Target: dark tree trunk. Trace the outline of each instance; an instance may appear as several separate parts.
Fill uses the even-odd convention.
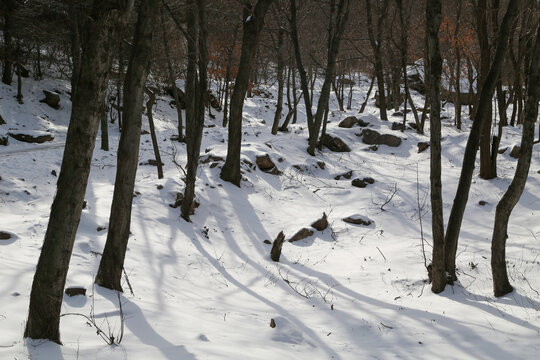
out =
[[[188,65],[186,81],[186,123],[187,165],[186,184],[183,201],[181,207],[181,215],[184,220],[189,221],[195,194],[195,186],[204,122],[204,100],[207,88],[207,74],[206,69],[208,61],[206,40],[207,36],[204,0],[188,0],[188,7],[190,14],[188,17]],[[197,77],[197,63],[198,65],[198,80]]]
[[[9,9],[4,9],[4,29],[3,33],[4,41],[4,64],[2,76],[2,81],[4,84],[11,85],[12,81],[13,71],[12,67],[13,63],[12,55],[13,57],[12,34],[12,11]],[[5,5],[9,6],[8,4]]]
[[[516,17],[519,1],[510,1],[499,32],[496,50],[492,65],[482,87],[477,108],[464,153],[462,168],[453,204],[448,222],[445,238],[446,252],[446,270],[452,281],[457,281],[455,260],[459,235],[473,175],[476,157],[478,151],[480,135],[483,125],[483,121],[488,121],[485,116],[481,116],[492,106],[491,100],[507,49],[510,27]]]
[[[167,39],[164,17],[163,7],[160,7],[160,17],[162,29],[163,37],[163,42],[167,64],[168,72],[168,76],[169,86],[171,87],[175,103],[175,107],[177,111],[178,131],[178,141],[182,142],[184,138],[183,133],[183,126],[182,111],[179,98],[178,93],[175,88],[177,88],[171,59],[170,54],[169,43]]]
[[[227,58],[226,72],[225,79],[225,93],[223,109],[223,122],[222,126],[226,128],[228,124],[229,102],[229,91],[230,75],[231,71],[233,54],[237,39],[239,25],[237,24],[234,29],[233,41],[228,51]]]
[[[273,124],[271,132],[274,136],[277,134],[282,112],[283,104],[284,73],[285,63],[283,49],[284,27],[280,26],[278,34],[277,49],[277,67],[278,89],[278,96]]]
[[[76,90],[72,95],[72,111],[60,173],[58,178],[56,195],[52,205],[48,226],[33,282],[30,297],[29,313],[24,336],[35,339],[45,339],[60,343],[59,323],[64,287],[74,241],[81,215],[91,162],[106,90],[108,77],[113,55],[114,42],[116,39],[119,17],[130,10],[131,1],[119,9],[102,9],[100,1],[95,1],[89,10],[92,20],[84,25],[85,39],[82,45],[83,53]]]
[[[489,44],[488,25],[488,7],[487,0],[478,0],[477,10],[478,36],[481,57],[480,64],[480,71],[478,84],[482,87],[485,81],[491,66],[491,49]],[[492,179],[496,177],[496,173],[493,173],[493,169],[491,151],[491,139],[492,117],[492,106],[490,101],[490,106],[486,108],[484,113],[480,114],[486,118],[482,123],[483,124],[480,139],[480,177],[484,179]]]
[[[383,30],[383,22],[387,14],[387,11],[389,0],[383,0],[382,4],[377,6],[378,10],[377,15],[377,39],[375,39],[373,28],[371,0],[366,0],[366,11],[368,26],[368,34],[370,42],[374,52],[375,62],[375,72],[377,79],[380,110],[380,115],[382,120],[388,120],[387,113],[387,105],[386,103],[384,73],[381,50]],[[382,5],[382,9],[378,7]]]
[[[103,108],[101,116],[100,126],[101,132],[101,149],[105,151],[109,151],[109,146],[108,125],[108,120],[107,122],[108,117],[107,104],[106,99],[103,104]]]
[[[241,55],[233,93],[231,99],[231,111],[229,125],[227,158],[220,174],[221,178],[234,184],[240,186],[241,177],[240,166],[241,145],[242,137],[242,113],[245,95],[248,87],[250,72],[260,33],[264,24],[264,17],[269,7],[273,0],[258,0],[255,6],[251,8],[250,1],[244,0],[243,23],[243,35]]]
[[[442,192],[441,169],[441,133],[440,110],[440,83],[442,67],[442,60],[440,52],[438,33],[442,17],[441,12],[441,0],[428,0],[427,4],[426,19],[426,33],[429,76],[430,118],[430,174],[431,196],[432,227],[433,245],[432,268],[431,267],[432,291],[435,293],[439,293],[444,290],[446,284],[445,263],[444,226]]]
[[[133,43],[124,86],[123,127],[118,148],[116,177],[106,243],[95,280],[96,284],[109,289],[122,291],[121,282],[122,271],[129,237],[133,195],[138,161],[142,116],[142,107],[144,96],[144,87],[150,68],[152,50],[153,34],[159,8],[159,0],[141,0]]]
[[[376,77],[375,73],[370,81],[370,85],[364,101],[361,106],[359,113],[363,113],[368,102],[370,95],[372,91],[373,87]]]
[[[159,150],[159,147],[156,134],[155,129],[153,118],[153,107],[156,103],[155,92],[145,87],[145,91],[148,96],[148,100],[146,103],[146,114],[148,119],[150,132],[152,143],[156,164],[158,175],[158,179],[163,179],[163,167]]]
[[[343,35],[349,12],[349,0],[340,0],[336,10],[335,0],[332,0],[330,17],[329,30],[327,65],[325,73],[325,78],[321,90],[317,106],[317,110],[314,119],[312,134],[314,134],[314,137],[310,137],[307,152],[314,157],[315,151],[324,114],[328,105],[332,81],[334,80],[334,73],[339,46]]]
[[[538,115],[538,105],[540,97],[540,57],[540,26],[537,26],[537,32],[532,59],[528,73],[527,95],[524,118],[521,145],[521,152],[516,169],[514,177],[509,187],[501,199],[496,208],[495,220],[491,248],[492,256],[491,261],[494,289],[494,295],[498,297],[510,293],[513,289],[509,282],[506,267],[505,247],[508,236],[507,231],[509,219],[512,211],[522,195],[526,182],[530,168],[534,138],[535,125]]]
[[[75,6],[74,2],[70,2],[69,8],[70,24],[71,55],[72,59],[71,93],[76,92],[77,81],[79,77],[81,62],[81,44],[80,31],[81,31],[79,19],[80,15],[80,10]]]
[[[16,98],[19,104],[23,104],[24,103],[23,99],[22,88],[22,83],[21,66],[20,51],[21,53],[20,46],[20,42],[21,41],[17,40],[16,53],[16,57],[17,77],[17,93]]]
[[[313,132],[313,122],[314,124],[312,109],[311,97],[310,97],[308,81],[305,69],[302,60],[297,28],[297,17],[296,0],[291,0],[290,9],[291,14],[290,21],[290,34],[294,49],[296,63],[300,78],[300,83],[303,94],[306,114],[306,118],[309,134],[309,140],[316,136]]]

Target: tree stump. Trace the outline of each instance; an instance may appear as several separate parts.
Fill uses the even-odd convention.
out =
[[[280,257],[283,244],[285,241],[285,236],[283,232],[284,231],[281,231],[276,238],[273,243],[273,245],[271,251],[271,259],[276,262],[279,262]]]

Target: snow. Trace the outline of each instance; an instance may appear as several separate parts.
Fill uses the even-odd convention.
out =
[[[255,98],[246,100],[243,129],[242,158],[255,165],[255,156],[268,153],[283,175],[274,176],[244,163],[241,189],[218,178],[222,162],[211,168],[212,162],[199,165],[196,195],[200,205],[190,224],[180,219],[180,208],[170,208],[178,191],[183,191],[182,173],[171,160],[185,165],[185,145],[169,141],[176,128],[176,116],[167,96],[159,97],[154,117],[166,176],[158,181],[155,167],[141,165],[137,174],[130,240],[124,266],[134,293],[130,293],[126,281],[121,298],[125,327],[121,345],[107,345],[81,315],[68,315],[61,317],[62,346],[38,340],[22,340],[31,285],[55,190],[56,177],[50,172],[59,172],[70,110],[68,82],[51,79],[38,82],[26,80],[23,88],[25,105],[16,103],[14,87],[0,86],[0,112],[12,132],[48,132],[56,138],[45,144],[25,144],[10,138],[9,147],[0,146],[0,230],[16,235],[10,240],[0,240],[0,329],[0,358],[13,359],[270,359],[391,359],[402,358],[493,359],[531,359],[540,349],[540,277],[536,276],[540,267],[540,200],[540,149],[536,144],[526,189],[511,218],[507,248],[509,274],[516,291],[499,299],[493,296],[490,268],[490,243],[495,207],[511,180],[517,162],[506,153],[498,156],[499,178],[489,181],[474,177],[461,234],[457,262],[460,281],[437,296],[430,291],[421,248],[430,259],[429,150],[418,154],[416,144],[429,139],[409,129],[402,134],[391,130],[391,122],[380,121],[372,99],[361,118],[381,133],[393,133],[405,139],[398,148],[379,146],[378,152],[370,151],[357,135],[362,128],[343,129],[336,126],[341,119],[356,114],[369,84],[364,82],[354,90],[353,111],[339,112],[333,96],[328,133],[341,137],[352,149],[351,153],[332,153],[325,149],[313,158],[306,153],[307,131],[300,103],[299,124],[289,126],[290,132],[270,135],[275,99]],[[85,286],[87,297],[64,297],[62,313],[95,314],[97,325],[118,338],[121,326],[117,293],[92,285],[108,231],[97,231],[98,226],[107,228],[114,181],[119,133],[116,124],[110,125],[111,151],[105,152],[96,147],[83,213],[74,247],[66,286]],[[443,111],[443,163],[444,212],[447,220],[454,196],[468,133],[452,126],[453,108],[448,103]],[[262,241],[274,239],[281,230],[288,238],[320,217],[326,211],[331,226],[305,239],[284,245],[280,263],[269,260],[270,247]],[[218,112],[216,120],[208,119],[201,152],[225,158],[227,134]],[[60,111],[41,103],[42,89],[62,90]],[[505,128],[501,148],[519,143],[520,128]],[[141,135],[140,163],[154,157],[149,135]],[[373,220],[372,226],[350,225],[341,220],[349,216]],[[376,181],[363,189],[351,187],[351,180],[370,176]],[[333,179],[352,169],[351,179]],[[426,243],[421,240],[419,216],[422,222]],[[464,130],[471,126],[470,120],[465,116]]]

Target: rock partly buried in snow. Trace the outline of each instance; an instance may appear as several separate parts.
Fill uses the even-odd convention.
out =
[[[6,123],[2,116],[0,114],[0,125],[5,125]]]
[[[520,157],[521,153],[521,149],[519,145],[515,145],[512,149],[510,153],[510,156],[517,159],[518,158]]]
[[[397,122],[393,122],[391,128],[393,130],[404,131],[405,129],[405,124]]]
[[[386,145],[392,147],[398,147],[401,143],[402,139],[394,135],[388,134],[381,134],[374,130],[370,129],[364,129],[361,134],[357,134],[357,136],[362,136],[363,142],[369,145]]]
[[[354,224],[368,226],[374,223],[373,222],[373,221],[367,217],[359,214],[354,214],[343,219],[344,222]]]
[[[365,121],[361,119],[359,119],[357,123],[358,125],[358,126],[362,127],[366,127],[370,125],[370,123]]]
[[[328,227],[328,223],[327,216],[324,211],[323,214],[323,216],[319,219],[310,225],[314,228],[319,231],[322,231]]]
[[[361,188],[365,188],[368,184],[372,184],[376,181],[372,178],[370,177],[366,177],[362,179],[359,178],[353,179],[351,183],[352,185],[353,186]]]
[[[48,134],[44,135],[38,135],[36,136],[27,134],[17,133],[8,133],[9,136],[17,140],[22,142],[33,143],[42,143],[54,140],[54,137]]]
[[[508,149],[508,147],[502,147],[504,148],[499,148],[497,152],[499,153],[497,154],[501,154],[505,153]]]
[[[307,228],[302,228],[302,229],[298,231],[295,235],[288,240],[289,242],[293,242],[301,240],[313,235],[314,233],[314,231]]]
[[[9,232],[0,231],[0,240],[7,240],[11,239],[12,235],[13,234],[7,233]]]
[[[74,296],[81,295],[85,296],[86,292],[86,289],[81,287],[68,287],[70,288],[66,288],[65,292],[68,296],[72,297]]]
[[[55,109],[59,109],[59,106],[60,98],[59,94],[47,90],[43,90],[44,95],[45,93],[45,98],[39,101],[45,103],[51,107]]]
[[[322,143],[325,147],[334,152],[350,152],[351,150],[348,145],[343,142],[340,138],[332,136],[328,134],[325,134],[322,138]]]
[[[338,180],[342,179],[340,178],[350,179],[352,177],[353,173],[353,171],[351,170],[343,174],[338,175],[333,179]]]
[[[350,116],[342,120],[338,125],[338,127],[345,128],[351,128],[356,124],[358,123],[358,119],[354,116]]]
[[[418,153],[420,153],[424,151],[430,146],[429,142],[419,142],[417,145],[418,149]]]
[[[261,171],[275,175],[279,175],[281,173],[278,168],[277,168],[268,154],[266,154],[262,156],[256,156],[256,163],[259,168]]]
[[[0,145],[7,146],[9,143],[8,138],[10,138],[6,135],[0,135]]]

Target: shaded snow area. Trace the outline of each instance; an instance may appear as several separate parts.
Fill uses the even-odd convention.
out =
[[[226,152],[227,130],[221,127],[222,114],[206,119],[201,152],[202,158],[198,173],[196,196],[200,204],[190,224],[180,218],[180,209],[169,206],[183,189],[182,170],[173,162],[186,166],[185,145],[170,140],[176,129],[176,115],[167,96],[160,96],[154,113],[166,178],[158,180],[155,166],[141,165],[138,170],[133,203],[132,225],[125,266],[132,293],[125,279],[120,297],[124,322],[123,341],[117,346],[107,345],[82,315],[68,315],[61,317],[62,346],[47,342],[22,340],[32,281],[48,220],[61,162],[70,109],[68,83],[57,80],[24,83],[24,106],[14,101],[15,89],[0,84],[0,114],[8,124],[0,126],[3,132],[53,135],[54,141],[31,145],[9,138],[9,146],[0,146],[0,230],[13,234],[10,240],[0,240],[0,359],[438,359],[532,359],[540,350],[540,173],[540,146],[535,145],[528,183],[510,221],[507,251],[509,276],[516,291],[499,299],[493,296],[490,266],[490,242],[496,204],[510,183],[517,161],[506,152],[498,157],[498,178],[487,182],[475,175],[462,228],[457,259],[459,282],[438,295],[431,293],[424,264],[423,247],[428,261],[431,256],[431,226],[429,198],[429,150],[417,153],[417,144],[430,139],[409,129],[404,132],[391,130],[391,122],[380,121],[372,99],[364,114],[357,114],[369,84],[366,78],[355,88],[352,110],[340,113],[333,93],[327,133],[341,138],[353,151],[339,154],[324,149],[312,157],[306,153],[308,133],[301,104],[298,124],[289,126],[289,133],[270,134],[275,98],[248,98],[244,109],[241,189],[218,178]],[[92,285],[106,238],[116,165],[116,152],[119,136],[117,124],[110,124],[111,151],[105,152],[96,147],[82,216],[75,243],[66,286],[84,286],[87,296],[64,297],[62,312],[93,316],[101,329],[117,338],[122,330],[118,294]],[[470,122],[465,116],[463,132],[453,126],[453,109],[449,103],[444,110],[442,150],[444,210],[446,220],[454,197]],[[375,152],[357,136],[363,129],[356,125],[349,129],[336,126],[340,120],[356,114],[374,130],[402,138],[400,147],[379,146]],[[329,227],[297,242],[285,242],[279,264],[270,259],[271,242],[283,230],[287,239],[322,216],[328,214]],[[256,167],[256,156],[268,154],[280,171],[280,175],[267,174]],[[59,90],[61,108],[56,110],[39,101],[43,96],[41,89]],[[501,148],[520,143],[520,128],[505,128]],[[149,135],[141,135],[140,163],[154,158]],[[351,186],[354,179],[373,178],[364,188]],[[359,224],[343,222],[348,216]],[[351,177],[334,178],[352,171]],[[422,98],[415,96],[416,104],[423,104]],[[142,128],[149,129],[145,116]],[[425,239],[422,243],[421,222]]]

